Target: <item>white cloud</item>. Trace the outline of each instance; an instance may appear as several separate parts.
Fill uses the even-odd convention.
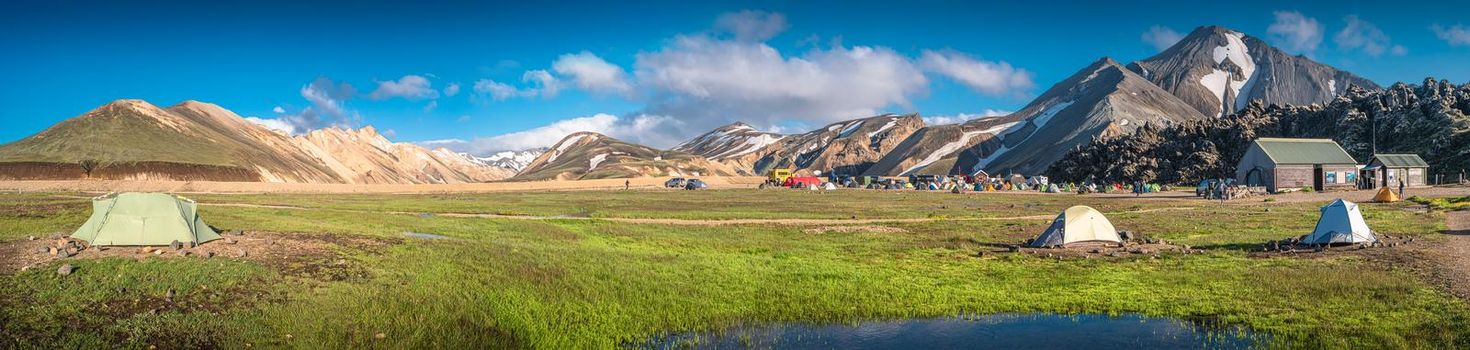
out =
[[[631,92],[632,87],[627,80],[627,74],[621,67],[614,65],[587,51],[583,51],[576,54],[563,54],[552,65],[553,71],[562,76],[568,76],[577,87],[586,91],[613,93],[625,95]]]
[[[1355,15],[1350,15],[1343,18],[1347,25],[1334,37],[1334,41],[1341,49],[1360,50],[1370,56],[1379,56],[1386,52],[1396,55],[1403,55],[1407,53],[1407,49],[1400,45],[1395,45],[1387,35],[1375,25],[1360,18]]]
[[[302,97],[309,101],[312,105],[293,113],[288,113],[282,108],[283,115],[276,119],[290,126],[290,134],[298,134],[313,130],[331,126],[344,127],[350,127],[358,122],[362,118],[354,111],[350,111],[345,108],[344,102],[358,93],[349,83],[337,83],[326,77],[320,77],[301,88],[300,93]]]
[[[532,70],[524,73],[522,77],[523,82],[531,83],[533,86],[530,91],[534,91],[534,95],[538,94],[544,97],[553,97],[557,96],[562,88],[562,82],[546,70]]]
[[[975,114],[967,113],[962,113],[954,115],[942,116],[932,116],[923,118],[927,125],[936,125],[955,124],[981,118],[1003,116],[1013,113],[1013,111],[998,110],[990,109],[986,109],[983,111]]]
[[[481,79],[474,84],[473,91],[478,94],[485,95],[489,95],[492,99],[497,101],[515,97],[533,96],[535,91],[524,91],[511,85],[499,82],[489,79]]]
[[[442,147],[461,152],[483,155],[499,151],[532,149],[551,146],[569,134],[586,131],[596,132],[627,141],[658,147],[666,147],[682,140],[661,137],[654,130],[678,125],[679,121],[670,117],[647,115],[639,115],[631,117],[621,117],[609,114],[600,113],[594,115],[557,121],[547,125],[526,130],[489,137],[482,137],[467,141],[458,139],[438,140],[419,142],[423,146]]]
[[[712,127],[738,118],[764,128],[788,120],[813,121],[817,124],[877,114],[878,109],[893,105],[908,106],[910,96],[927,91],[928,80],[909,59],[887,48],[861,46],[811,50],[800,56],[787,57],[767,44],[723,40],[704,35],[682,35],[671,40],[669,45],[655,52],[640,53],[636,60],[634,74],[641,89],[650,90],[648,114],[676,116],[697,125]]]
[[[967,86],[978,93],[989,95],[1007,95],[1018,96],[1035,87],[1031,72],[1013,67],[1008,62],[995,62],[978,60],[965,54],[957,52],[940,52],[925,50],[919,63],[925,69],[953,79]]]
[[[461,123],[463,123],[468,122],[472,120],[472,117],[468,115],[460,115],[456,120],[456,122]]]
[[[435,110],[438,106],[437,100],[431,100],[428,104],[427,103],[423,109],[424,114],[425,113],[429,113]]]
[[[252,123],[255,123],[268,129],[283,133],[288,135],[293,133],[294,129],[292,125],[281,119],[271,118],[245,117],[244,119]]]
[[[1459,24],[1447,27],[1437,24],[1431,27],[1438,37],[1452,46],[1470,46],[1470,29],[1463,25]]]
[[[674,36],[658,49],[637,53],[632,68],[626,70],[586,51],[559,56],[549,69],[524,71],[519,85],[485,78],[472,85],[476,98],[502,100],[511,98],[554,97],[563,89],[577,89],[592,92],[610,92],[644,104],[643,110],[620,117],[601,115],[564,120],[542,128],[470,141],[462,148],[485,151],[547,146],[574,129],[591,129],[630,141],[658,147],[676,144],[684,138],[736,120],[767,130],[794,125],[823,125],[831,122],[878,115],[887,109],[911,107],[912,98],[928,93],[930,74],[946,76],[984,95],[1020,95],[1035,87],[1032,73],[1004,62],[980,60],[955,51],[925,51],[921,58],[908,57],[883,46],[845,46],[836,37],[825,47],[813,46],[798,53],[784,53],[764,42],[788,27],[783,14],[748,11],[722,15],[709,31]]]
[[[1275,20],[1267,29],[1268,36],[1277,46],[1288,52],[1299,54],[1308,54],[1314,52],[1323,40],[1325,29],[1315,18],[1307,17],[1296,11],[1274,11]]]
[[[1184,35],[1170,28],[1162,26],[1155,25],[1141,35],[1141,40],[1151,45],[1161,52],[1183,39]]]
[[[378,86],[376,90],[369,94],[369,97],[375,100],[381,100],[390,98],[399,97],[411,100],[433,99],[439,97],[439,92],[432,88],[432,84],[426,77],[415,75],[406,75],[395,81],[377,81]]]
[[[772,13],[761,11],[746,10],[746,11],[722,14],[715,22],[715,29],[723,33],[732,35],[735,40],[747,42],[761,42],[771,38],[788,28],[788,24],[784,15],[780,13]]]
[[[459,83],[451,83],[445,87],[443,92],[444,96],[451,97],[457,95],[460,91],[461,87]]]
[[[275,106],[272,110],[272,112],[279,114],[286,113],[286,112],[283,107],[279,106]]]

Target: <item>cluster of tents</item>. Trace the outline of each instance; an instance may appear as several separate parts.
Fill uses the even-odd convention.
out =
[[[1031,247],[1065,247],[1070,245],[1086,243],[1123,243],[1123,239],[1109,220],[1100,212],[1088,206],[1073,206],[1060,213],[1046,230],[1027,244]],[[1312,232],[1296,240],[1296,244],[1307,245],[1370,244],[1378,241],[1377,237],[1364,220],[1357,204],[1343,199],[1338,199],[1320,208],[1319,220]]]

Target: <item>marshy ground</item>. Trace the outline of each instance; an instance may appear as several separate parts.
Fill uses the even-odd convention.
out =
[[[137,248],[115,248],[59,259],[35,252],[51,235],[68,233],[85,221],[91,208],[85,193],[0,193],[0,347],[208,347],[397,348],[453,347],[608,348],[640,343],[656,335],[782,322],[842,322],[997,313],[1141,314],[1244,327],[1271,335],[1273,347],[1463,348],[1470,345],[1470,310],[1462,297],[1465,241],[1462,212],[1445,212],[1414,203],[1361,204],[1366,221],[1377,232],[1415,242],[1396,247],[1295,254],[1260,254],[1262,243],[1310,232],[1330,194],[1294,194],[1220,202],[1197,200],[1182,192],[1145,197],[853,190],[828,192],[744,189],[704,191],[574,191],[465,194],[194,194],[206,222],[225,231],[242,231],[233,244],[214,241],[195,249],[219,251],[213,256],[146,253]],[[1040,233],[1058,211],[1078,203],[1100,209],[1119,228],[1195,250],[1158,249],[1144,253],[1074,251],[1064,259],[1004,249]],[[1470,189],[1440,189],[1425,196],[1464,196]],[[68,276],[56,274],[62,263],[78,268]]]

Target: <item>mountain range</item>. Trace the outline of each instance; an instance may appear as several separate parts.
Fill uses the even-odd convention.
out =
[[[15,180],[52,179],[101,179],[381,184],[446,183],[482,182],[503,179],[514,174],[513,170],[483,165],[472,158],[443,149],[430,150],[413,144],[390,142],[370,126],[360,129],[325,128],[294,137],[265,128],[214,104],[188,101],[166,108],[160,108],[141,100],[117,100],[81,115],[61,122],[37,134],[0,147],[0,179]]]
[[[759,175],[773,168],[794,168],[799,173],[833,172],[852,175],[969,174],[978,172],[1031,174],[1045,171],[1070,151],[1098,140],[1130,134],[1144,125],[1164,127],[1231,115],[1255,101],[1262,105],[1304,105],[1331,101],[1352,87],[1366,91],[1383,90],[1371,81],[1300,56],[1290,55],[1256,38],[1222,27],[1199,27],[1157,55],[1125,65],[1104,56],[1055,84],[1015,113],[954,124],[927,125],[918,114],[887,114],[833,123],[802,134],[764,133],[742,122],[722,126],[664,151],[585,131],[568,135],[548,149],[500,152],[484,158],[411,144],[390,142],[370,127],[355,130],[328,128],[293,137],[269,130],[215,105],[191,101],[162,109],[139,100],[119,100],[0,148],[0,179],[106,178],[331,183],[439,183],[664,176]]]

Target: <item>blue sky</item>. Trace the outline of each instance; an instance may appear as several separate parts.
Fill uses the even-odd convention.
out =
[[[1110,2],[1099,4],[856,1],[478,2],[243,2],[239,4],[200,4],[168,1],[100,2],[20,0],[0,4],[0,66],[11,83],[0,94],[0,142],[14,141],[117,98],[140,98],[165,107],[188,99],[217,103],[240,114],[299,131],[315,127],[373,125],[396,141],[458,140],[433,144],[478,152],[550,144],[567,132],[586,129],[663,147],[713,127],[742,119],[766,130],[795,131],[878,112],[916,112],[943,120],[1015,110],[1052,84],[1104,55],[1125,63],[1155,54],[1160,44],[1202,25],[1220,24],[1384,84],[1433,76],[1464,84],[1470,76],[1470,3],[1305,2],[1283,5],[1270,2]]]

